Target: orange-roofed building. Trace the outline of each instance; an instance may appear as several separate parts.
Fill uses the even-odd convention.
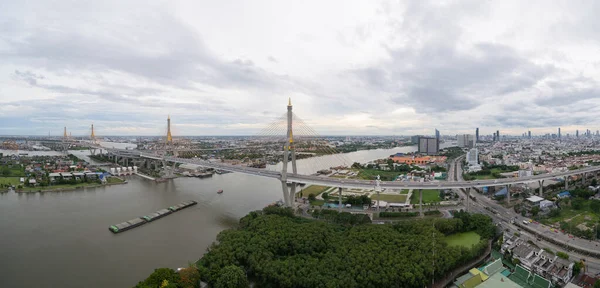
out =
[[[432,163],[440,163],[445,161],[447,157],[445,156],[424,156],[420,157],[410,156],[391,156],[390,159],[397,163],[411,165],[422,165]]]
[[[431,157],[427,156],[422,157],[406,156],[394,156],[390,158],[395,162],[398,163],[412,165],[414,164],[418,165],[423,164],[427,164],[431,161]]]

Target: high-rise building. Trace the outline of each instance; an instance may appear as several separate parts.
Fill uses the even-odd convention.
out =
[[[419,135],[414,135],[416,136],[411,136],[411,143],[414,144],[419,144],[419,137],[422,137]]]
[[[457,135],[457,146],[463,148],[471,148],[475,147],[475,139],[474,135],[468,134],[463,134],[461,135]]]
[[[466,161],[467,161],[469,165],[478,165],[478,149],[476,148],[471,148],[467,153]]]
[[[479,128],[476,128],[475,138],[477,144],[478,141],[479,143]]]
[[[439,130],[435,129],[435,137],[439,143],[440,138],[440,134]]]
[[[561,136],[561,129],[559,126],[558,131],[558,137],[560,140]]]
[[[438,142],[436,138],[426,137],[419,137],[418,153],[429,155],[433,155],[438,154],[439,150],[439,146]]]
[[[576,137],[579,138],[579,132],[580,131],[576,130]]]
[[[531,139],[531,132],[529,129],[528,134],[528,138]]]
[[[497,130],[496,133],[496,137],[497,141],[500,141],[500,137],[499,130]]]

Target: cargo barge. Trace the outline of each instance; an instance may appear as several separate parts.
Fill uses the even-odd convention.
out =
[[[173,212],[175,212],[186,208],[197,204],[197,202],[195,201],[186,201],[179,204],[167,208]]]
[[[148,215],[141,217],[148,222],[151,222],[158,219],[170,214],[174,212],[168,209],[162,209]]]
[[[141,218],[136,218],[131,220],[114,225],[109,227],[109,230],[114,233],[117,233],[125,231],[142,225],[147,223],[148,222]]]
[[[191,201],[186,201],[168,208],[159,210],[155,212],[148,215],[110,226],[109,230],[114,233],[119,233],[140,226],[158,219],[173,213],[186,208],[197,204],[197,201],[189,200]]]

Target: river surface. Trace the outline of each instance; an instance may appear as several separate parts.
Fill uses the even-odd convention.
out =
[[[198,260],[222,230],[236,226],[239,219],[251,211],[259,209],[282,198],[281,186],[279,180],[242,174],[228,173],[205,179],[191,178],[178,178],[165,183],[157,183],[129,175],[127,184],[96,188],[88,188],[70,192],[26,193],[0,193],[0,287],[131,287],[149,275],[156,268],[163,267],[178,268]],[[362,151],[333,156],[298,160],[299,173],[309,173],[345,162],[364,162],[385,157],[398,152],[413,152],[416,146]],[[196,200],[198,204],[137,228],[118,234],[110,233],[108,227],[187,200]],[[85,155],[88,151],[74,151],[78,156]],[[30,156],[41,152],[29,151]],[[223,188],[224,194],[215,193]]]

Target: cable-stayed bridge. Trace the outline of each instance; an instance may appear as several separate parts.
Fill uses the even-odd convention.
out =
[[[600,171],[600,166],[592,166],[564,172],[536,175],[525,177],[488,180],[462,181],[406,182],[394,181],[388,182],[333,178],[316,175],[306,175],[298,173],[296,157],[298,148],[318,145],[322,141],[309,126],[292,112],[291,101],[287,107],[287,113],[282,116],[259,133],[258,138],[264,143],[276,143],[273,145],[281,145],[282,155],[282,162],[281,170],[277,171],[208,161],[198,158],[185,158],[177,156],[180,151],[198,151],[205,150],[210,151],[232,149],[241,149],[237,148],[178,149],[172,145],[173,141],[170,128],[170,116],[168,122],[168,131],[164,151],[146,151],[115,149],[109,149],[93,144],[93,148],[106,150],[116,161],[118,157],[126,159],[146,159],[152,161],[160,161],[166,165],[178,163],[194,164],[202,167],[277,179],[281,181],[283,197],[286,205],[292,206],[295,201],[296,188],[298,184],[313,184],[327,186],[338,187],[341,198],[341,188],[394,189],[469,189],[473,187],[500,186],[508,186],[516,184],[538,182],[542,195],[543,181],[551,179],[564,178],[575,175],[586,175]],[[326,152],[347,165],[353,164],[342,155],[325,145]],[[314,161],[322,167],[331,167],[324,163],[319,163],[323,157],[313,157]],[[251,147],[262,147],[259,145]]]

